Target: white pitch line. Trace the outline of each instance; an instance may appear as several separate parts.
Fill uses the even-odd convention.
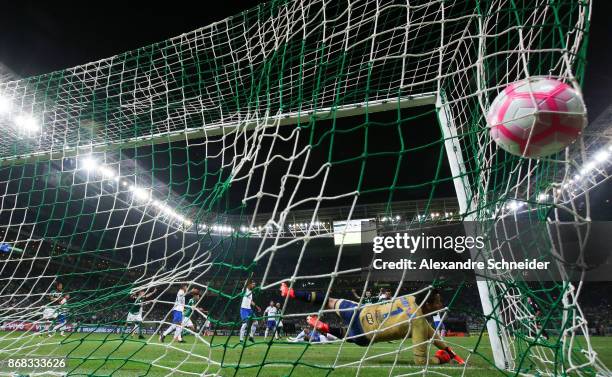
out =
[[[355,365],[345,366],[336,366],[336,367],[320,365],[306,365],[302,363],[295,366],[320,369],[332,369],[336,370],[345,369],[380,369],[393,367],[393,364],[362,365],[362,366]],[[445,366],[435,365],[424,367],[426,366],[410,365],[395,365],[394,369],[408,368],[413,369],[432,369],[451,370],[462,371],[463,369],[474,370],[494,370],[494,368],[476,367]],[[263,365],[263,368],[292,368],[292,365],[271,363],[269,364]],[[258,364],[246,364],[238,366],[239,368],[252,369],[262,366]],[[192,361],[176,362],[175,364],[201,365],[204,366],[204,363]],[[217,369],[221,370],[226,369],[232,369],[237,366],[233,364],[227,364],[222,368],[210,367],[213,369]],[[169,367],[165,364],[150,364],[159,367]],[[143,361],[131,360],[135,362],[141,362]]]

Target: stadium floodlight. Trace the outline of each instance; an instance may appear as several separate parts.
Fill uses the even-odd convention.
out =
[[[133,186],[132,185],[131,190],[135,198],[141,201],[147,201],[151,199],[151,196],[148,190],[141,188]]]
[[[166,215],[170,217],[170,216],[174,217],[174,211],[169,207],[163,204],[160,207],[161,212]]]
[[[1,96],[0,97],[0,114],[6,114],[10,112],[12,106],[10,101],[8,98]]]
[[[14,120],[15,124],[19,129],[19,130],[24,131],[28,133],[35,133],[40,131],[40,126],[38,122],[35,118],[30,115],[26,114],[22,114],[17,116],[16,116]]]
[[[590,171],[594,169],[596,165],[595,162],[591,161],[589,162],[585,165],[586,170],[587,168],[588,170],[589,171]]]
[[[609,152],[605,150],[602,150],[595,154],[594,159],[598,162],[604,162],[609,158],[610,154]]]
[[[115,172],[110,168],[105,166],[100,166],[99,169],[100,174],[105,178],[108,179],[112,179],[116,178]]]
[[[515,200],[511,200],[506,206],[506,208],[512,211],[516,211],[522,207],[523,203],[520,202]]]
[[[88,171],[93,171],[97,168],[98,164],[96,160],[92,157],[86,157],[80,161],[81,163],[81,168]]]
[[[537,200],[540,202],[543,202],[548,200],[549,199],[549,195],[546,193],[541,193],[537,196]]]

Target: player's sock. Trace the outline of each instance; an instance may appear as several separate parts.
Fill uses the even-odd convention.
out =
[[[264,334],[264,340],[266,339],[269,333],[269,329],[267,328],[266,327]]]
[[[45,334],[47,330],[47,322],[43,322],[40,326],[39,331],[39,333],[41,336]]]
[[[247,323],[245,322],[243,322],[239,332],[240,336],[240,341],[243,341],[246,334]]]
[[[250,329],[249,337],[252,338],[254,335],[256,330],[257,324],[257,322],[253,322]]]
[[[306,332],[302,331],[294,338],[292,339],[296,339],[294,340],[299,341],[301,340],[305,337],[305,333]]]
[[[183,329],[181,325],[177,325],[175,330],[174,337],[176,339],[180,341],[181,339],[182,341],[182,335],[181,337],[182,331]]]
[[[281,296],[284,297],[294,298],[301,301],[309,303],[318,304],[322,304],[325,296],[324,294],[318,293],[313,291],[295,290],[293,288],[289,288],[286,283],[281,283]]]
[[[177,325],[173,324],[165,330],[163,334],[163,336],[166,336],[171,333],[171,332],[175,330],[176,326]]]

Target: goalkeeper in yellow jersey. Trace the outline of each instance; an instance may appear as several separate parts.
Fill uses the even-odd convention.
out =
[[[347,341],[362,346],[367,346],[371,343],[403,339],[408,335],[412,336],[414,359],[416,364],[421,365],[428,364],[443,364],[454,360],[460,364],[464,364],[464,360],[442,341],[438,335],[427,321],[425,316],[429,313],[437,311],[443,308],[440,293],[433,289],[429,295],[423,294],[416,297],[412,295],[406,295],[374,304],[360,307],[357,302],[343,299],[327,298],[326,308],[334,310],[344,323],[347,328],[334,328],[312,316],[308,317],[308,323],[321,333],[325,334],[329,333],[339,338],[347,337]],[[321,305],[325,299],[325,295],[320,293],[289,288],[285,283],[281,283],[281,296],[287,297],[309,303]],[[433,340],[435,346],[439,349],[434,357],[428,358],[427,352],[429,340]]]

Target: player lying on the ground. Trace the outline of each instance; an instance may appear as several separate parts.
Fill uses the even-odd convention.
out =
[[[307,321],[313,328],[324,334],[331,334],[339,338],[347,337],[346,341],[367,347],[370,343],[403,339],[410,334],[412,338],[414,358],[416,365],[449,363],[452,358],[459,363],[464,364],[463,359],[456,354],[439,337],[427,321],[425,316],[430,313],[440,311],[443,307],[440,294],[435,290],[429,293],[425,292],[417,297],[410,295],[401,296],[391,300],[361,307],[356,302],[344,299],[328,298],[325,304],[325,308],[335,310],[337,315],[342,319],[347,328],[334,328],[323,322],[319,321],[316,316],[310,316]],[[319,306],[324,303],[325,295],[320,293],[289,288],[286,283],[281,283],[281,296],[292,298]],[[433,344],[439,349],[432,358],[428,358],[427,352],[429,340],[433,340]]]
[[[286,341],[293,343],[303,342],[316,343],[326,343],[331,341],[338,340],[338,338],[330,333],[322,334],[315,330],[313,332],[309,327],[305,327],[295,338],[289,337]]]
[[[126,329],[129,328],[130,324],[133,324],[133,328],[127,332],[132,336],[138,335],[138,339],[144,339],[144,336],[142,334],[143,310],[143,306],[144,300],[149,298],[156,293],[156,288],[151,292],[146,295],[144,290],[139,291],[131,295],[130,297],[133,301],[130,305],[126,321]]]

